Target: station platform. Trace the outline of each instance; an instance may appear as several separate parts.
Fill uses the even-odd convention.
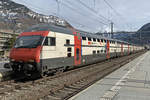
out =
[[[146,52],[146,53],[135,59],[129,63],[123,66],[119,69],[110,74],[102,79],[98,81],[94,84],[92,85],[88,88],[82,91],[76,95],[69,99],[70,100],[150,100],[150,51]]]

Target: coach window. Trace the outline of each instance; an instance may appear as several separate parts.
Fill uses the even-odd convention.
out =
[[[93,38],[93,41],[96,42],[96,40],[97,39]]]
[[[104,40],[104,43],[106,43],[106,40]]]
[[[69,53],[68,52],[67,57],[71,57],[71,53]]]
[[[66,51],[71,52],[72,51],[70,47],[66,49],[68,50]]]
[[[101,51],[97,50],[97,54],[101,53],[99,52]]]
[[[88,37],[88,41],[91,41],[91,39],[92,38]]]
[[[103,39],[101,39],[102,44],[103,43]]]
[[[96,54],[96,51],[94,49],[93,54]]]
[[[86,37],[82,37],[82,40],[86,40]]]
[[[68,39],[66,39],[66,44],[69,45],[70,45],[70,40]]]
[[[44,40],[44,45],[47,46],[56,46],[56,38],[52,37],[46,37],[45,42]]]
[[[97,42],[100,42],[100,39],[97,39]]]

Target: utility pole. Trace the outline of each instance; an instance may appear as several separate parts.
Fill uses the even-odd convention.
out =
[[[113,36],[113,27],[114,23],[113,22],[109,23],[111,24],[111,38],[115,38]]]

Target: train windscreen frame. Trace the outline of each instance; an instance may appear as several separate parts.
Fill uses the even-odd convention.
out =
[[[15,43],[14,48],[35,48],[40,45],[41,45],[44,37],[39,35],[33,35],[29,36],[21,36],[17,39]]]

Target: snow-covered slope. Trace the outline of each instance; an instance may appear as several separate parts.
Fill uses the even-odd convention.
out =
[[[19,4],[16,3],[10,0],[0,0],[0,29],[12,29],[16,31],[22,31],[32,25],[38,24],[41,23],[49,23],[57,25],[64,27],[71,27],[71,25],[64,20],[52,15],[48,16],[36,13],[37,12],[34,12],[23,5]]]

